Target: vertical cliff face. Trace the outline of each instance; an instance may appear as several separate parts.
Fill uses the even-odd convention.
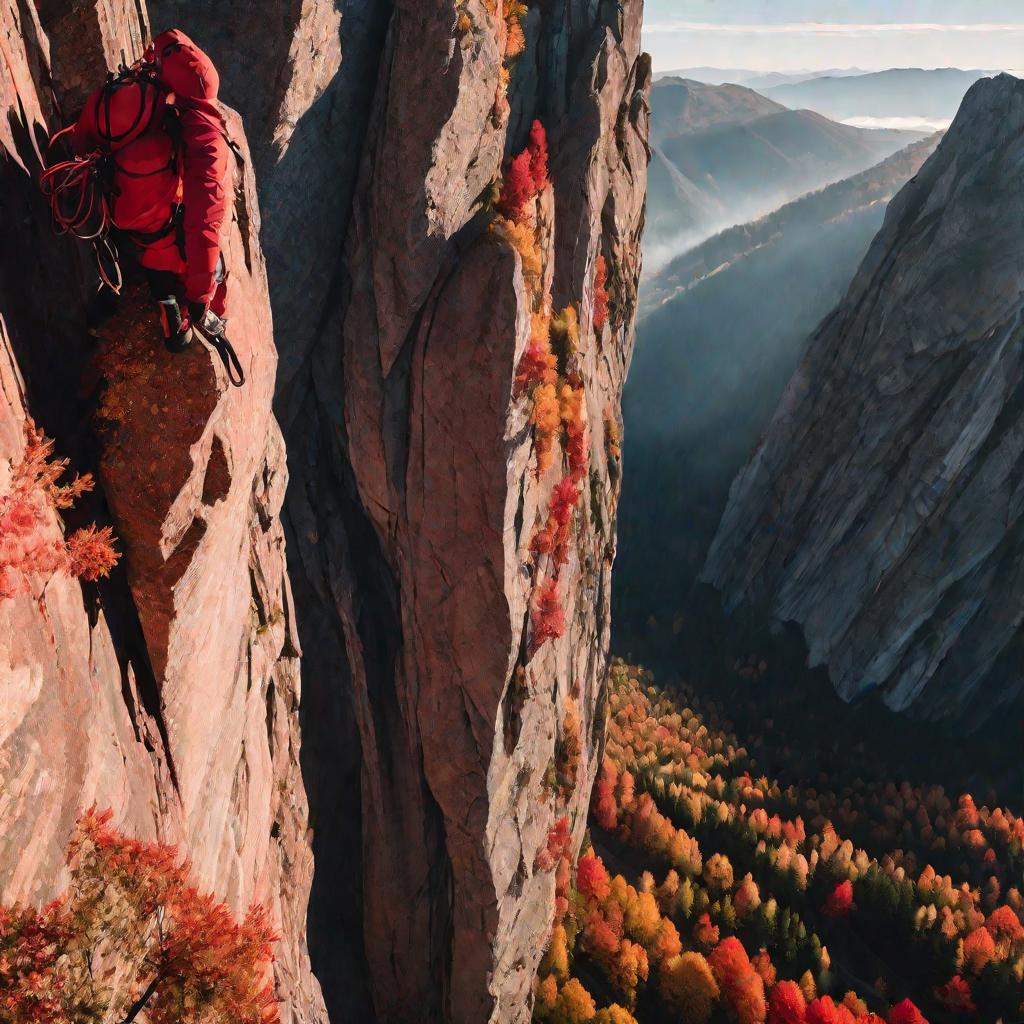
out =
[[[1017,186],[1024,163],[1024,82],[1006,75],[976,83],[935,154],[890,204],[884,225],[842,303],[817,331],[761,445],[737,479],[705,571],[733,605],[745,600],[765,604],[776,618],[801,624],[814,662],[827,665],[838,692],[848,700],[875,689],[893,709],[980,723],[1021,692],[1020,656],[1024,598],[1020,574],[1022,429],[1021,317],[1024,306],[1024,204]]]
[[[490,3],[340,5],[340,68],[327,80],[339,54],[316,43],[319,74],[292,62],[294,40],[310,39],[336,5],[291,5],[286,22],[293,39],[264,62],[283,71],[271,92],[248,81],[242,109],[262,119],[264,232],[282,361],[278,400],[290,451],[289,546],[304,651],[303,745],[317,863],[310,917],[314,960],[333,1012],[343,1019],[526,1020],[531,980],[550,923],[554,877],[536,866],[538,852],[562,816],[580,836],[602,731],[601,689],[608,638],[608,580],[614,548],[619,393],[630,353],[646,170],[647,64],[639,55],[640,4],[537,6],[525,18],[526,51],[503,70],[509,26]],[[530,656],[532,615],[548,566],[530,553],[531,540],[544,523],[558,470],[537,476],[529,402],[512,391],[538,295],[484,200],[536,117],[544,123],[551,147],[551,188],[539,199],[535,227],[543,268],[541,288],[552,310],[574,305],[582,327],[576,372],[584,388],[588,469],[560,593],[568,626],[563,637]],[[194,27],[200,41],[245,49],[244,34],[229,7]],[[614,316],[601,333],[593,330],[594,277],[599,254],[609,269]],[[576,714],[583,747],[569,785],[551,783]],[[292,221],[304,191],[330,200]]]
[[[23,458],[25,419],[35,418],[80,470],[93,469],[99,485],[85,516],[113,523],[124,557],[109,583],[84,586],[63,574],[32,578],[30,591],[0,603],[0,877],[3,899],[47,900],[62,888],[64,851],[76,814],[94,802],[113,808],[118,824],[136,835],[178,843],[191,860],[196,879],[241,910],[255,899],[267,903],[282,934],[275,980],[287,1021],[325,1018],[305,949],[305,913],[312,866],[298,748],[299,651],[279,517],[287,480],[283,441],[271,410],[276,361],[253,175],[238,118],[228,121],[244,152],[237,169],[235,213],[224,234],[234,341],[250,378],[244,392],[230,389],[210,351],[200,347],[178,358],[163,351],[152,305],[131,285],[97,340],[84,329],[91,256],[65,239],[54,239],[31,174],[39,167],[34,149],[59,119],[49,89],[70,112],[121,56],[136,57],[147,31],[144,5],[73,3],[6,6],[0,14],[2,139],[0,201],[6,230],[0,277],[0,480]],[[44,541],[60,536],[55,516]]]
[[[607,443],[631,346],[646,163],[647,66],[639,57],[640,5],[532,9],[526,20],[527,50],[512,65],[507,106],[501,77],[507,26],[484,2],[459,5],[397,4],[387,28],[337,282],[315,336],[299,339],[304,360],[283,393],[293,479],[287,509],[306,653],[304,735],[318,859],[312,922],[320,977],[352,978],[358,952],[332,934],[347,909],[332,913],[333,863],[362,863],[359,891],[371,999],[380,1020],[526,1020],[533,973],[550,926],[554,878],[538,866],[538,853],[562,816],[579,839],[602,734],[602,685],[608,638],[608,576],[613,555],[617,468]],[[589,469],[560,588],[568,628],[531,657],[532,613],[549,566],[529,553],[531,540],[544,523],[558,469],[539,476],[527,401],[513,392],[515,373],[529,342],[537,286],[554,310],[573,304],[582,326],[577,370],[584,389]],[[481,201],[537,117],[545,125],[551,149],[551,187],[538,200],[534,228],[544,269],[536,287]],[[601,333],[593,330],[594,275],[599,254],[613,270],[616,314]],[[582,747],[570,782],[553,783],[576,714]]]
[[[222,95],[244,115],[263,218],[248,199],[231,240],[231,267],[240,262],[245,348],[253,378],[243,393],[226,392],[205,356],[177,363],[150,354],[131,306],[108,328],[98,360],[97,470],[126,554],[116,623],[107,596],[92,630],[119,632],[147,654],[142,685],[115,643],[111,654],[138,706],[108,696],[120,732],[142,763],[117,805],[151,831],[174,826],[193,843],[204,878],[243,896],[279,892],[288,948],[280,973],[295,1016],[317,1016],[317,993],[303,967],[301,906],[310,865],[302,839],[303,781],[309,793],[315,872],[308,916],[313,963],[333,1021],[528,1021],[533,974],[550,927],[555,885],[549,849],[564,827],[578,843],[603,739],[603,695],[619,475],[619,399],[632,345],[647,160],[649,64],[639,51],[640,1],[531,5],[521,24],[493,0],[428,3],[316,0],[259,4],[150,0],[154,29],[178,24],[211,52],[223,75]],[[515,381],[542,325],[576,316],[579,338],[559,352],[561,403],[548,466],[534,401]],[[496,189],[536,118],[546,128],[550,172],[517,227],[494,211]],[[277,349],[276,401],[291,472],[284,512],[291,588],[282,575],[283,448],[267,404],[274,367],[259,242],[266,256]],[[27,53],[23,107],[37,106],[48,63],[42,34],[14,24],[9,34]],[[576,496],[558,558],[540,548],[557,484],[574,473]],[[106,58],[141,30],[126,10],[115,16],[80,5]],[[56,315],[39,291],[3,297],[30,329]],[[30,243],[72,280],[81,277],[66,249],[52,246],[29,218]],[[75,312],[55,326],[76,354],[65,388],[88,359]],[[563,629],[542,644],[542,596],[554,579]],[[599,260],[606,271],[609,314],[595,308]],[[190,401],[173,401],[173,372],[187,380]],[[296,777],[296,712],[302,731],[302,779]],[[302,646],[302,710],[295,667]],[[17,354],[31,362],[27,328]],[[88,75],[53,69],[73,84]]]

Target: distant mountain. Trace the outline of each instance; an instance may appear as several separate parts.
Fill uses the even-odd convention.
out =
[[[624,398],[626,472],[620,511],[620,545],[616,571],[617,645],[623,650],[644,635],[644,647],[656,639],[646,634],[648,617],[681,606],[705,556],[727,498],[729,484],[755,444],[817,324],[839,300],[882,223],[888,200],[915,174],[939,142],[936,136],[911,146],[865,172],[797,200],[758,221],[723,232],[674,262],[643,285],[637,344]]]
[[[848,700],[873,692],[895,711],[911,709],[923,718],[953,717],[961,727],[976,727],[996,714],[1021,717],[1010,705],[1024,690],[1024,577],[1024,348],[1022,344],[1024,237],[1024,81],[1005,75],[975,84],[935,154],[889,205],[885,221],[844,297],[815,333],[756,451],[737,477],[703,573],[732,609],[743,603],[802,629],[811,665],[826,665],[838,694]]]
[[[757,218],[802,194],[864,170],[921,137],[923,133],[869,130],[838,124],[813,112],[789,110],[751,90],[737,86],[712,86],[677,78],[664,78],[652,89],[652,136],[654,151],[648,184],[648,213],[645,256],[647,267],[655,269],[669,257],[700,242],[725,227]]]
[[[989,76],[988,71],[951,69],[901,69],[844,77],[816,77],[806,81],[765,88],[765,95],[788,107],[809,109],[837,120],[862,117],[885,118],[901,117],[953,119],[967,90],[978,80]]]
[[[813,78],[826,76],[839,77],[864,74],[864,70],[856,68],[808,70],[789,72],[768,72],[745,69],[726,69],[707,67],[696,67],[655,73],[655,81],[670,77],[680,77],[711,85],[732,84],[744,85],[749,88],[758,89],[800,82]]]
[[[727,125],[746,124],[768,115],[785,111],[784,106],[748,88],[736,85],[711,86],[696,81],[673,77],[661,79],[651,91],[651,142],[657,144],[667,139]]]
[[[811,224],[824,225],[858,211],[864,211],[881,204],[881,210],[899,187],[913,176],[939,143],[941,132],[910,145],[868,170],[801,197],[758,220],[733,227],[714,236],[698,247],[672,260],[665,268],[645,282],[642,289],[639,314],[642,320],[666,303],[710,277],[720,275],[751,255],[778,245],[784,240],[786,232]]]

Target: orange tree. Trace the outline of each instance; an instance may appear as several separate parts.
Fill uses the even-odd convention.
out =
[[[173,846],[131,840],[110,826],[111,813],[91,809],[79,818],[67,853],[72,882],[64,894],[40,911],[20,906],[0,907],[0,1020],[7,1024],[143,1024],[273,1024],[279,1017],[269,974],[274,936],[264,909],[255,904],[240,923],[226,905],[188,883],[188,868]]]

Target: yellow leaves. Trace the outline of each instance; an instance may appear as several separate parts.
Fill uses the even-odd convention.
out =
[[[542,271],[542,255],[535,229],[526,223],[520,223],[498,215],[496,222],[505,238],[520,256],[524,278],[528,288],[533,292],[539,287]]]
[[[668,1007],[680,1015],[681,1019],[694,1024],[707,1024],[719,995],[719,988],[706,958],[698,952],[689,951],[666,962],[659,973],[658,985],[661,996]]]
[[[550,327],[551,333],[551,338],[556,350],[563,360],[575,354],[579,347],[579,324],[577,311],[574,306],[568,305],[556,316],[552,318]]]
[[[604,435],[606,456],[610,460],[617,461],[621,459],[621,429],[617,418],[612,413],[607,412],[604,419]]]

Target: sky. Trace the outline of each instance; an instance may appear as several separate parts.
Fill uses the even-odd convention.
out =
[[[658,71],[701,66],[769,71],[788,71],[856,67],[871,71],[892,67],[955,67],[1013,71],[1024,69],[1024,0],[761,0],[646,0],[644,42]]]

